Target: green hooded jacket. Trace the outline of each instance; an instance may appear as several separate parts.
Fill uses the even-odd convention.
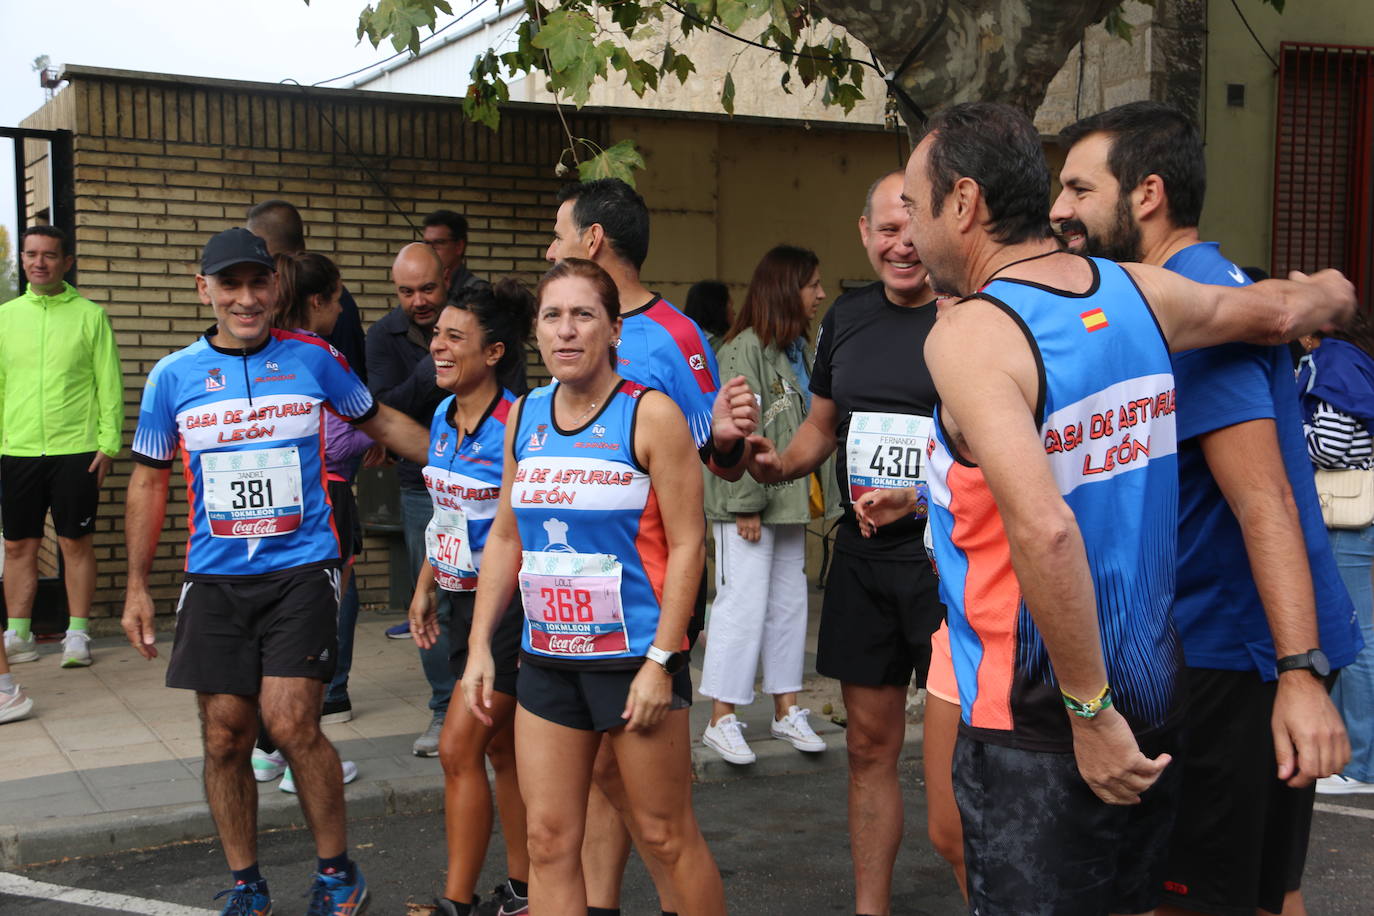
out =
[[[19,457],[78,454],[98,450],[112,457],[117,455],[122,445],[123,385],[119,356],[108,316],[103,308],[80,296],[70,284],[64,283],[62,292],[52,296],[38,295],[30,284],[24,295],[0,305],[0,455]]]

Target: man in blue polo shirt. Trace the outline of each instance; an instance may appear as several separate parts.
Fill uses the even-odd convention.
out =
[[[1185,654],[1186,719],[1183,794],[1166,872],[1164,913],[1305,913],[1299,888],[1311,820],[1314,780],[1340,770],[1351,753],[1345,731],[1327,693],[1331,673],[1352,662],[1362,643],[1353,608],[1337,571],[1321,520],[1287,348],[1230,344],[1174,354],[1179,450],[1179,564],[1174,616]],[[1130,103],[1079,122],[1062,133],[1069,151],[1060,177],[1064,188],[1051,214],[1071,248],[1101,256],[1162,266],[1201,283],[1244,286],[1250,279],[1197,232],[1205,188],[1204,152],[1195,126],[1179,112],[1156,102]]]

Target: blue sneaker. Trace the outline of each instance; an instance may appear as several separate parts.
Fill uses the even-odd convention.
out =
[[[232,888],[223,891],[216,895],[216,900],[228,894],[229,898],[221,912],[221,916],[269,916],[272,912],[272,904],[265,879],[250,884],[238,883]]]
[[[407,639],[412,638],[411,628],[408,622],[406,622],[389,627],[384,631],[384,635],[390,639]]]
[[[354,863],[352,883],[344,874],[316,874],[311,889],[307,916],[356,916],[365,910],[368,900],[366,881],[358,867]]]

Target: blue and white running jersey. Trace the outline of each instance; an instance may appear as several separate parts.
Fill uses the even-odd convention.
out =
[[[252,351],[217,349],[207,336],[157,362],[146,383],[132,450],[135,461],[167,469],[179,451],[183,461],[190,505],[186,569],[188,577],[229,577],[258,576],[304,567],[339,564],[339,544],[327,491],[324,459],[326,405],[347,420],[368,420],[377,409],[366,386],[351,372],[345,359],[320,337],[300,332],[273,330],[264,344]]]
[[[687,419],[695,444],[700,448],[710,437],[712,408],[719,385],[719,373],[715,354],[698,325],[675,307],[658,296],[643,308],[622,314],[621,336],[617,346],[618,374],[627,379],[662,392],[674,401]]]
[[[646,387],[626,380],[594,417],[576,430],[563,431],[555,425],[552,412],[556,382],[529,392],[521,408],[513,446],[517,468],[510,496],[524,551],[519,581],[526,617],[522,648],[530,662],[556,666],[635,667],[644,656],[657,631],[668,551],[658,498],[649,477],[633,455],[634,417]]]
[[[457,557],[446,542],[433,544],[443,556],[429,553],[438,586],[451,591],[467,591],[475,589],[482,551],[498,508],[503,471],[503,450],[507,420],[516,397],[508,390],[501,390],[471,435],[464,435],[454,424],[455,398],[451,395],[439,404],[432,419],[428,457],[422,475],[438,519],[444,511],[461,511],[464,518],[466,550],[462,560],[471,562],[469,568],[460,568],[452,563]]]
[[[992,281],[978,297],[996,304],[1021,326],[1040,371],[1040,399],[1036,418],[1052,474],[1081,531],[1095,593],[1103,655],[1116,706],[1137,733],[1171,723],[1176,711],[1176,680],[1182,653],[1170,617],[1175,588],[1178,488],[1175,386],[1166,344],[1152,312],[1127,273],[1111,261],[1091,259],[1095,281],[1087,293],[1072,294],[1006,278]],[[936,431],[930,442],[929,480],[933,505],[930,518],[942,600],[946,605],[963,722],[977,739],[1035,750],[1062,751],[1072,747],[1070,727],[1045,645],[1025,604],[1014,570],[1003,522],[980,467],[964,460],[948,438],[937,410]]]

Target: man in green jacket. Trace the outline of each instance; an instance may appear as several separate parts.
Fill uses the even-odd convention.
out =
[[[92,540],[101,485],[121,447],[123,387],[119,359],[109,319],[103,308],[82,297],[63,278],[75,261],[65,232],[52,226],[34,226],[23,233],[21,261],[29,283],[24,295],[0,305],[0,514],[5,546],[4,591],[9,622],[3,640],[9,664],[34,661],[38,656],[30,625],[37,586],[37,557],[46,515],[50,509],[64,562],[70,624],[63,643],[62,667],[90,666],[87,625],[97,572]]]

